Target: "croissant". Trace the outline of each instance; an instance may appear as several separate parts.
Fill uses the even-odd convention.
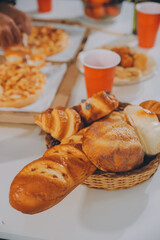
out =
[[[145,101],[140,104],[140,106],[144,108],[149,110],[157,115],[160,121],[160,102],[153,100],[147,100],[149,101]]]
[[[42,130],[43,130],[47,133],[50,133],[51,136],[60,141],[64,138],[68,137],[72,135],[82,128],[82,122],[79,114],[73,109],[69,108],[58,107],[54,109],[51,109],[51,108],[40,114],[36,116],[35,121],[36,124],[40,126]]]
[[[41,127],[41,129],[48,133],[54,138],[60,141],[64,138],[66,138],[74,134],[80,130],[84,125],[87,125],[94,121],[99,119],[107,115],[111,112],[118,107],[118,100],[112,94],[108,94],[105,92],[101,91],[90,98],[86,100],[82,100],[82,101],[79,105],[72,108],[68,108],[58,107],[54,109],[49,109],[42,113],[36,116],[35,121],[36,124]]]
[[[91,163],[83,152],[80,145],[78,141],[77,144],[61,144],[54,147],[46,151],[43,157],[30,163],[21,170],[14,179],[11,185],[10,189],[9,198],[11,206],[16,209],[24,213],[29,214],[35,214],[50,208],[59,202],[72,191],[75,187],[81,183],[95,171],[96,167]]]
[[[101,91],[86,100],[82,100],[82,102],[78,105],[73,108],[76,109],[76,110],[80,115],[82,119],[87,125],[95,121],[104,117],[110,113],[118,107],[119,103],[115,96],[111,94],[106,93],[108,92]]]

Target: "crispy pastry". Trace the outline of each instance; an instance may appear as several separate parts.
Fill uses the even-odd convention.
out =
[[[140,143],[133,127],[132,127],[123,120],[123,116],[121,117],[117,115],[116,118],[111,116],[107,117],[100,121],[93,123],[85,133],[82,148],[86,155],[95,166],[103,171],[120,172],[128,171],[133,169],[139,166],[143,163],[144,152]]]
[[[134,127],[137,134],[142,145],[144,152],[149,155],[155,155],[159,153],[160,151],[160,124],[157,116],[155,115],[157,114],[152,113],[148,110],[141,108],[143,107],[131,105],[129,106],[127,106],[124,110],[124,112],[128,122]]]
[[[153,100],[147,100],[149,101],[145,101],[140,104],[140,106],[144,108],[149,110],[150,111],[154,113],[158,116],[158,117],[160,121],[160,102]]]
[[[49,109],[42,113],[36,116],[35,121],[36,124],[41,127],[41,129],[48,133],[50,133],[52,137],[60,141],[64,138],[66,138],[74,134],[79,131],[82,127],[82,122],[79,114],[73,109],[69,108],[58,107],[54,109]]]
[[[76,110],[80,115],[84,122],[88,124],[93,122],[107,115],[117,108],[119,104],[118,100],[116,99],[114,95],[106,93],[103,91],[101,91],[86,100],[82,100],[82,102],[77,106],[73,108],[76,109]]]
[[[60,141],[64,138],[65,138],[69,137],[77,132],[83,127],[83,123],[87,125],[92,122],[101,118],[107,115],[117,108],[118,104],[118,100],[112,95],[106,93],[102,91],[94,95],[90,98],[86,100],[82,101],[82,103],[77,106],[73,108],[68,108],[58,107],[54,109],[49,109],[42,113],[36,116],[35,121],[36,124],[41,127],[41,129],[45,131],[46,133],[50,133],[52,137],[57,139]]]
[[[30,163],[21,170],[14,179],[11,185],[10,190],[9,197],[11,206],[16,209],[24,213],[30,214],[34,214],[45,210],[50,208],[59,202],[69,194],[75,187],[81,183],[94,172],[96,168],[88,159],[82,151],[79,145],[64,145],[60,144],[46,151],[43,157]]]

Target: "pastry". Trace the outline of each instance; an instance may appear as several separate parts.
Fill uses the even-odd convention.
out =
[[[160,102],[153,100],[147,100],[149,101],[145,101],[140,104],[140,106],[144,108],[149,110],[157,115],[160,121]]]
[[[155,113],[152,113],[148,110],[141,108],[143,107],[131,105],[129,106],[127,106],[124,110],[124,112],[128,122],[133,126],[138,136],[143,148],[144,152],[148,155],[155,155],[159,153],[160,151],[160,124],[158,118]]]

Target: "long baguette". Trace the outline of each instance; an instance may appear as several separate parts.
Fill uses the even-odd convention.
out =
[[[75,144],[71,145],[67,144],[60,144],[46,151],[43,157],[30,163],[21,170],[14,179],[11,185],[10,189],[9,198],[11,206],[21,212],[28,214],[33,214],[38,213],[50,208],[55,205],[59,202],[66,196],[77,186],[81,183],[95,171],[96,167],[90,162],[81,149],[81,144]]]

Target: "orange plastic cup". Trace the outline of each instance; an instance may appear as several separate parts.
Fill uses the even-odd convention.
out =
[[[38,11],[44,13],[44,12],[48,12],[52,10],[52,0],[37,0],[38,6]]]
[[[152,48],[155,44],[155,42],[159,26],[160,22],[160,4],[155,2],[144,2],[136,5],[137,15],[137,25],[138,39],[138,43],[139,47],[146,48]]]
[[[84,67],[85,85],[86,83],[87,96],[90,97],[94,94],[102,90],[111,92],[112,90],[115,73],[116,66],[118,65],[121,59],[119,55],[116,53],[112,51],[103,49],[94,49],[96,50],[92,50],[81,52],[79,56],[80,60]]]

